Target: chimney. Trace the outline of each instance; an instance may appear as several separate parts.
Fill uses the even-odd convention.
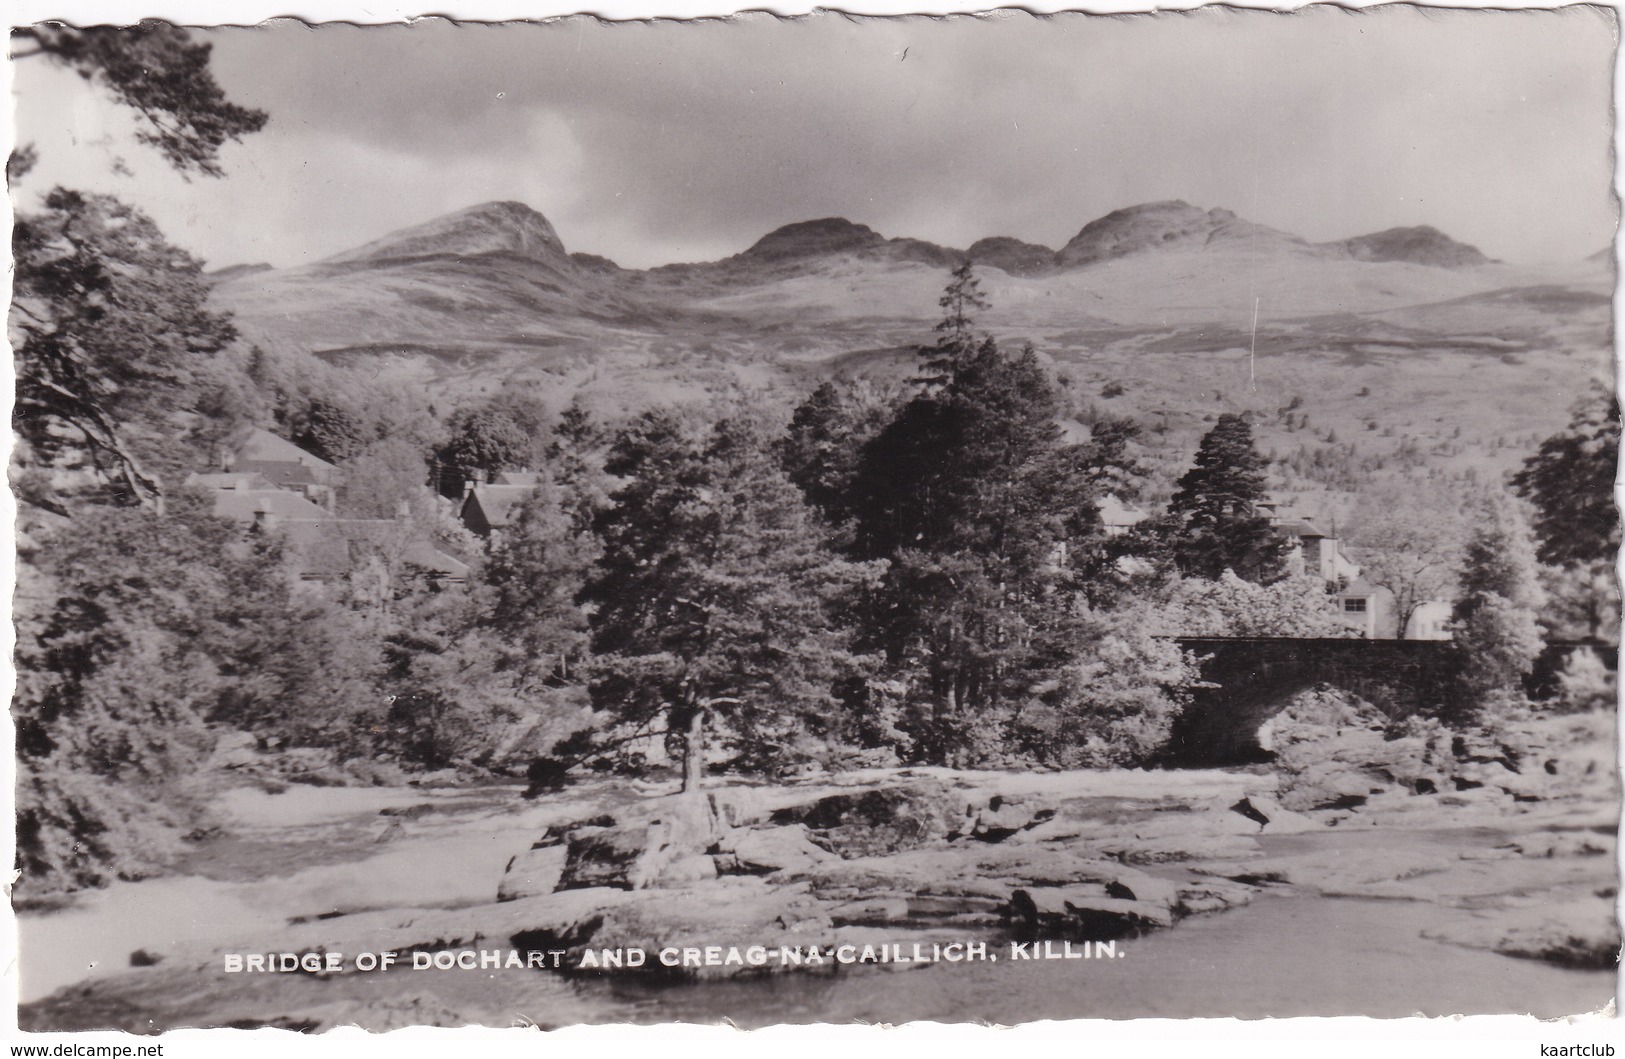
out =
[[[219,468],[223,472],[229,473],[233,471],[235,464],[235,454],[223,445],[217,447],[217,455]]]
[[[396,505],[396,516],[398,520],[403,522],[411,520],[411,508],[409,500],[403,498],[398,501]]]
[[[253,527],[256,531],[267,532],[277,529],[280,519],[270,508],[269,501],[261,500],[256,505],[253,515]]]

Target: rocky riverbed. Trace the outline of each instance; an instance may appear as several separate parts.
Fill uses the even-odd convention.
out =
[[[223,807],[232,825],[177,875],[87,895],[75,906],[21,916],[24,1029],[272,1025],[298,1028],[731,1019],[741,1025],[832,1019],[1127,1017],[1146,1014],[1391,1014],[1529,1010],[1548,1016],[1599,1009],[1615,995],[1618,797],[1611,717],[1541,719],[1468,740],[1428,731],[1402,737],[1357,723],[1285,733],[1279,767],[1236,770],[1038,773],[873,769],[770,786],[718,780],[695,798],[605,779],[525,802],[517,790],[295,789],[278,795],[242,791]],[[1193,982],[1183,1000],[1158,982],[1179,980],[1182,942],[1214,953],[1210,976],[1226,979],[1225,960],[1252,970],[1213,994]],[[1292,995],[1294,981],[1321,983],[1314,994]],[[1477,992],[1452,992],[1462,976],[1479,980]],[[1092,975],[1092,1000],[1077,992],[1082,974]],[[1351,960],[1330,982],[1323,969]],[[1223,922],[1251,924],[1230,937]]]

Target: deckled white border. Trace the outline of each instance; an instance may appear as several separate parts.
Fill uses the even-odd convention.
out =
[[[1521,1016],[1386,1020],[1360,1018],[1087,1020],[1033,1023],[1011,1028],[916,1023],[893,1028],[854,1026],[778,1026],[746,1033],[720,1026],[573,1027],[542,1035],[533,1030],[419,1027],[377,1036],[349,1027],[310,1037],[285,1031],[182,1030],[144,1038],[120,1033],[20,1034],[16,1027],[17,970],[15,925],[8,908],[0,932],[0,1048],[10,1044],[165,1044],[165,1059],[307,1055],[438,1059],[461,1054],[536,1059],[538,1053],[590,1057],[630,1054],[653,1059],[695,1057],[910,1056],[1010,1056],[1025,1059],[1092,1059],[1096,1056],[1293,1056],[1364,1059],[1369,1056],[1471,1056],[1475,1059],[1539,1059],[1540,1045],[1611,1044],[1618,1059],[1625,1059],[1625,1024],[1607,1011],[1544,1022]],[[283,16],[309,21],[385,24],[436,16],[482,22],[557,18],[585,12],[608,20],[715,18],[746,10],[791,17],[828,9],[863,16],[977,14],[993,10],[986,6],[871,0],[844,6],[797,1],[729,9],[697,0],[616,0],[572,6],[565,0],[450,0],[437,6],[378,0],[3,0],[7,27],[58,18],[82,25],[160,18],[187,25],[248,25]],[[1204,0],[1036,2],[1007,5],[1038,14],[1077,11],[1102,14],[1189,10],[1205,6]],[[0,724],[0,870],[11,863],[13,737],[10,724]],[[1572,5],[1556,0],[1443,0],[1426,6],[1474,9],[1553,9]],[[13,138],[10,67],[0,63],[0,141],[8,151]],[[10,694],[13,632],[9,621],[0,630],[0,693]],[[1232,0],[1225,6],[1286,12],[1310,5],[1303,0]],[[0,598],[9,599],[14,586],[14,548],[0,549]],[[9,490],[0,490],[0,531],[9,536],[16,511]],[[1625,197],[1619,159],[1620,123],[1615,114],[1615,202]],[[1619,357],[1625,325],[1616,294],[1615,351]],[[1616,41],[1615,101],[1625,89],[1625,76]],[[1344,0],[1337,7],[1379,7],[1384,0]],[[1625,23],[1625,0],[1602,0],[1619,18]],[[10,304],[10,269],[0,283],[0,301]],[[0,369],[8,392],[12,384],[9,357]],[[2,230],[9,248],[11,223],[8,203]],[[0,439],[0,455],[9,459],[9,431]]]

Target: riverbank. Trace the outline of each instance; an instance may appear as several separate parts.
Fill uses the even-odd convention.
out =
[[[629,1021],[870,1021],[1232,1015],[1530,1012],[1547,1017],[1598,1009],[1614,997],[1617,797],[1612,771],[1596,775],[1600,719],[1582,732],[1570,718],[1546,724],[1505,781],[1452,790],[1457,769],[1494,780],[1478,746],[1434,767],[1446,789],[1426,793],[1367,752],[1364,803],[1290,809],[1306,785],[1273,769],[1031,774],[877,769],[777,786],[722,784],[691,800],[601,779],[527,803],[515,787],[427,791],[409,788],[238,793],[221,807],[231,826],[177,875],[84,895],[73,907],[21,916],[24,1029],[153,1029],[205,1025],[275,1025],[298,1028]],[[320,973],[227,972],[229,955],[320,955]],[[1036,942],[1063,958],[1025,961],[1011,946]],[[357,967],[361,953],[397,952],[389,970]]]

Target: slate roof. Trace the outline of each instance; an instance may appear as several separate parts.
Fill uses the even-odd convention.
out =
[[[1302,538],[1327,538],[1332,535],[1304,519],[1299,518],[1280,522],[1274,527],[1283,534]]]
[[[291,520],[330,520],[333,516],[324,509],[296,493],[273,488],[248,490],[220,489],[214,493],[214,514],[248,525],[255,521],[256,512],[266,512],[285,522]]]
[[[249,428],[236,443],[234,453],[238,462],[298,463],[320,470],[333,471],[334,465],[280,437],[261,428]]]
[[[186,478],[186,484],[219,490],[272,490],[276,488],[275,484],[263,475],[253,472],[236,471],[230,472],[195,473]]]
[[[308,578],[338,577],[350,572],[355,561],[375,548],[395,560],[419,567],[444,577],[462,579],[470,573],[469,565],[436,549],[407,525],[393,520],[328,519],[319,521],[292,521],[282,527],[295,554],[299,575]]]
[[[463,504],[464,517],[466,522],[466,512],[470,504],[477,504],[487,524],[494,528],[504,528],[511,520],[513,509],[526,497],[534,491],[534,485],[476,484]]]
[[[302,463],[256,460],[239,460],[235,466],[241,471],[256,473],[270,480],[276,487],[285,488],[321,484],[310,466]]]

